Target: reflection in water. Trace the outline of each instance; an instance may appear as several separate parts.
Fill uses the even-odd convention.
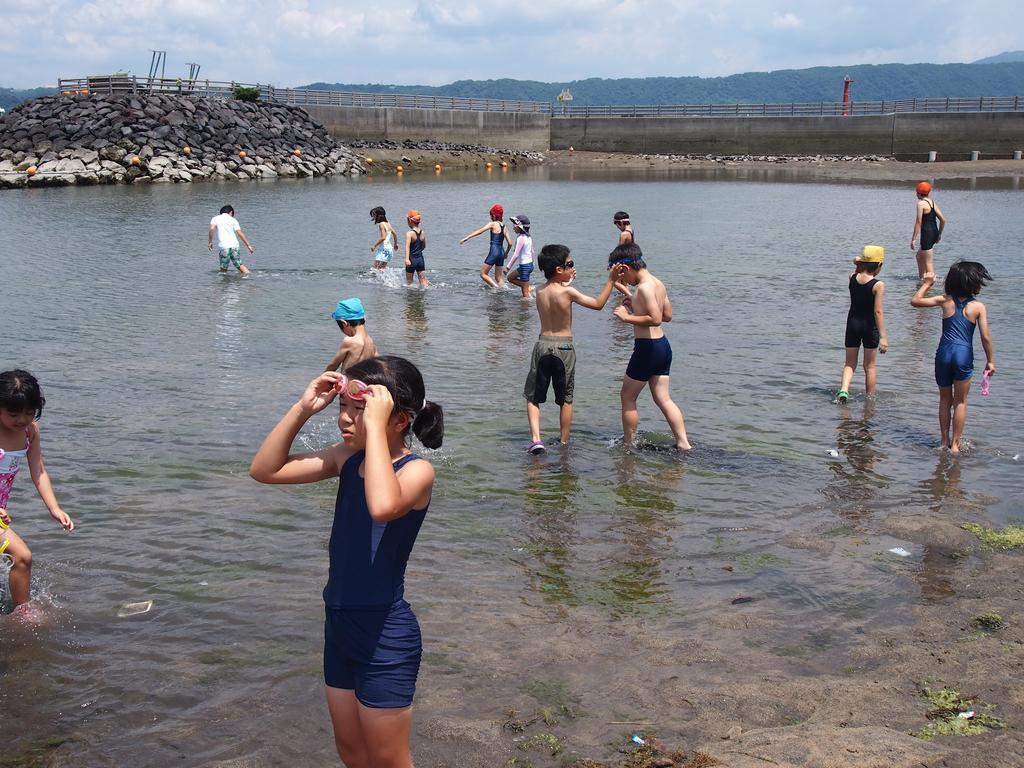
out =
[[[543,594],[545,601],[567,605],[577,605],[581,602],[578,589],[573,583],[572,568],[574,562],[571,545],[577,538],[576,513],[576,499],[582,488],[577,474],[572,469],[568,460],[569,452],[567,448],[562,448],[557,459],[549,455],[548,460],[531,461],[526,469],[524,509],[530,553],[539,562],[532,574],[533,589]]]
[[[215,330],[215,349],[217,365],[217,385],[226,391],[233,392],[241,379],[241,372],[246,365],[245,352],[247,345],[245,338],[245,321],[242,298],[252,291],[252,278],[229,274],[221,277],[216,286],[214,300],[218,309]]]
[[[653,466],[649,455],[639,456],[632,451],[622,454],[616,466],[616,485],[614,492],[618,502],[606,530],[613,551],[600,567],[601,576],[596,585],[613,619],[642,612],[665,613],[669,608],[671,591],[665,580],[664,562],[673,549],[670,532],[676,524],[677,507],[671,496],[676,495],[686,466],[679,460]]]
[[[874,470],[876,460],[885,456],[879,454],[875,446],[875,423],[876,402],[874,398],[866,398],[861,418],[856,418],[846,409],[842,409],[836,427],[836,443],[840,457],[828,464],[833,477],[820,491],[835,507],[836,512],[852,522],[861,523],[867,520],[871,515],[870,503],[887,483]]]
[[[511,354],[521,356],[523,350],[527,348],[526,330],[535,310],[533,302],[522,300],[517,294],[512,295],[510,291],[499,291],[493,290],[488,292],[486,303],[487,321],[487,349],[489,362],[495,363]],[[528,345],[532,348],[532,339]]]
[[[951,457],[946,451],[941,451],[932,476],[922,481],[919,486],[930,500],[929,509],[936,514],[943,513],[948,515],[951,507],[959,514],[966,500],[966,495],[960,485],[961,475],[961,461]],[[925,544],[920,569],[916,577],[923,596],[927,598],[939,599],[954,596],[950,578],[957,564],[956,554],[941,547]]]
[[[403,291],[405,303],[404,314],[406,343],[411,351],[417,351],[422,347],[429,347],[426,307],[426,291],[419,289],[408,289]]]

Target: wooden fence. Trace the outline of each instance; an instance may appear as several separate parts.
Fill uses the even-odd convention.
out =
[[[371,93],[279,88],[269,85],[202,80],[142,78],[131,75],[106,75],[80,78],[62,78],[58,80],[58,92],[68,95],[99,93],[107,94],[176,93],[201,97],[231,98],[235,87],[256,88],[262,101],[300,106],[339,106],[381,108],[387,107],[495,112],[550,113],[553,118],[565,117],[786,117],[883,115],[897,113],[1013,112],[1024,111],[1024,96],[925,98],[874,101],[765,103],[751,104],[625,105],[573,105],[563,102],[557,105],[534,101]]]

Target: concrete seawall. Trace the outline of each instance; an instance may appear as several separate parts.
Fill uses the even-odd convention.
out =
[[[840,117],[756,117],[752,118],[658,117],[555,117],[551,119],[550,148],[629,153],[741,155],[745,154],[804,155],[820,154],[893,156],[910,160],[925,160],[931,150],[944,160],[969,159],[970,151],[977,150],[985,157],[1012,157],[1014,151],[1024,149],[1024,112],[987,113],[904,113],[874,116]]]
[[[354,107],[310,105],[306,107],[312,118],[324,126],[332,137],[339,140],[363,139],[400,141],[404,139],[422,140],[429,139],[446,142],[487,145],[519,150],[548,150],[550,145],[550,115],[543,113],[492,112],[463,110],[439,110],[381,107]]]

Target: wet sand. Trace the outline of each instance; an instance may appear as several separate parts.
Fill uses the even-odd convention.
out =
[[[400,163],[406,173],[435,172],[435,165],[439,164],[445,169],[485,168],[487,161],[497,170],[503,160],[511,168],[542,164],[557,169],[644,170],[669,170],[759,172],[771,171],[776,177],[790,174],[827,180],[850,180],[919,181],[924,178],[932,179],[995,178],[1024,175],[1024,162],[1010,159],[924,163],[892,160],[803,160],[782,158],[778,161],[689,159],[675,155],[651,155],[623,153],[551,151],[540,153],[537,159],[512,156],[510,152],[443,152],[402,149],[361,149],[358,153],[373,160],[373,170],[394,171]]]

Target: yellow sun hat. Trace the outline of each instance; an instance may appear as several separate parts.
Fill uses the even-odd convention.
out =
[[[855,260],[865,263],[876,263],[880,264],[884,262],[884,247],[875,245],[868,245],[863,248],[861,255]]]

